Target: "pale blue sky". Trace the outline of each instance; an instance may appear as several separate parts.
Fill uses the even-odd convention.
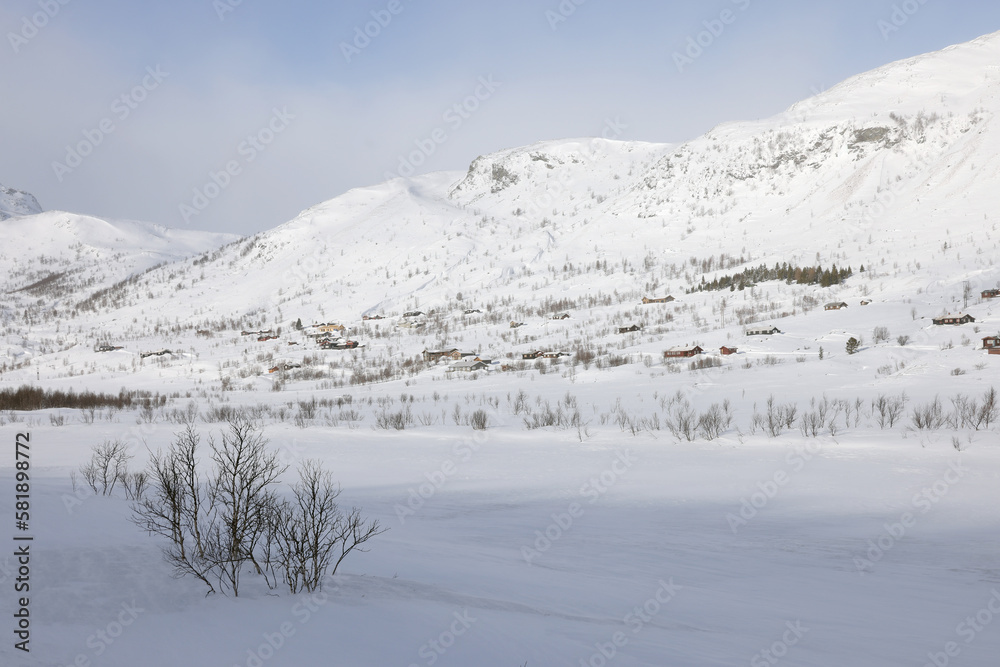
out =
[[[670,142],[689,140],[723,121],[766,117],[850,76],[881,65],[1000,30],[1000,3],[968,0],[847,0],[808,2],[786,0],[634,1],[584,0],[511,0],[501,3],[412,0],[364,0],[346,3],[249,0],[175,0],[171,2],[92,0],[7,0],[0,9],[0,79],[5,101],[0,107],[0,183],[33,192],[45,208],[156,222],[173,227],[251,233],[276,226],[302,210],[354,187],[376,183],[412,164],[404,160],[422,145],[433,150],[414,171],[463,170],[477,155],[542,140],[599,134],[608,118],[627,124],[622,139]],[[704,52],[679,70],[673,54],[712,27],[719,35],[703,34]],[[376,36],[346,57],[343,50],[365,26]],[[76,161],[66,150],[81,145],[89,154]],[[894,17],[900,29],[886,32]]]

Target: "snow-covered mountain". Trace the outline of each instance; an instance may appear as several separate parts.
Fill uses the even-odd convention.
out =
[[[91,294],[161,264],[170,264],[240,238],[233,235],[169,229],[150,223],[106,220],[57,210],[24,215],[2,222],[3,245],[0,249],[0,282],[5,293],[27,298],[32,305],[38,297],[44,297],[43,312],[77,306]]]
[[[593,291],[683,290],[702,277],[682,268],[690,261],[723,255],[752,264],[784,262],[879,266],[902,263],[911,269],[885,289],[911,292],[923,279],[913,267],[947,266],[954,280],[996,280],[987,259],[975,252],[996,247],[993,213],[1000,201],[995,182],[1000,170],[1000,130],[998,126],[1000,33],[938,52],[898,62],[851,79],[768,120],[727,124],[680,146],[598,139],[543,142],[476,158],[466,174],[439,173],[357,189],[305,211],[290,222],[202,258],[164,267],[123,293],[134,307],[147,310],[166,295],[185,290],[180,319],[207,308],[231,317],[283,307],[284,317],[358,319],[366,313],[441,306],[459,293],[479,303],[509,299],[537,301]]]
[[[61,312],[87,313],[82,330],[107,331],[112,321],[147,321],[150,313],[168,314],[176,325],[191,331],[208,326],[286,326],[297,321],[339,320],[362,330],[362,316],[424,310],[439,316],[465,309],[483,309],[492,328],[478,328],[475,339],[497,353],[509,347],[497,341],[508,321],[613,303],[635,303],[649,293],[684,293],[727,272],[765,265],[868,267],[867,277],[838,288],[841,293],[898,302],[924,292],[933,311],[957,308],[956,286],[993,287],[1000,279],[994,258],[997,247],[994,213],[1000,202],[995,182],[1000,169],[999,33],[937,52],[894,63],[853,78],[766,121],[727,123],[692,141],[677,146],[599,139],[548,141],[478,157],[465,173],[443,172],[356,189],[306,210],[284,225],[242,240],[50,212],[5,222],[11,242],[1,251],[8,293],[51,288],[62,300],[35,304],[32,315],[52,324]],[[727,316],[707,300],[693,307],[695,332],[767,317],[757,305]],[[771,312],[801,312],[800,299],[823,300],[832,294],[807,286],[769,297]],[[436,326],[408,339],[414,348],[445,342],[454,327]],[[592,335],[593,321],[583,316],[570,330],[581,339]],[[638,318],[638,313],[598,314],[610,325]]]
[[[33,195],[29,193],[16,189],[4,186],[0,183],[0,222],[11,217],[36,214],[41,212],[42,209]]]

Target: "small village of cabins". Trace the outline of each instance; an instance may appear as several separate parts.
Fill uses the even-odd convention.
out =
[[[500,364],[478,353],[449,348],[436,350],[424,349],[422,359],[428,363],[450,362],[446,369],[449,373],[470,373],[490,369],[498,365],[502,371],[517,370],[512,364]],[[321,350],[351,350],[364,346],[357,341],[347,338],[347,327],[339,323],[321,323],[303,326],[300,319],[293,328],[313,340]],[[696,344],[669,347],[662,352],[664,360],[677,360],[695,357],[706,353],[706,349]],[[421,330],[427,328],[427,313],[416,310],[403,313],[395,323],[398,328]],[[933,324],[939,326],[958,326],[975,323],[977,319],[968,313],[947,313],[931,319]],[[519,353],[522,361],[546,359],[557,360],[571,355],[562,351],[534,349]],[[782,333],[776,326],[768,324],[753,324],[745,327],[744,335],[750,338],[776,335]],[[280,331],[268,330],[241,331],[241,336],[254,336],[259,343],[280,339]],[[992,355],[1000,355],[1000,335],[983,336],[981,349]],[[641,305],[666,304],[677,302],[672,295],[661,297],[642,297]],[[278,364],[267,370],[272,373],[300,368],[300,364],[291,361]],[[639,324],[617,327],[617,334],[624,335],[641,332],[642,328]],[[850,307],[846,301],[835,301],[824,305],[825,311],[839,311]],[[739,347],[723,345],[718,348],[719,356],[739,355]],[[1000,289],[992,288],[981,291],[981,298],[985,300],[1000,298]],[[96,352],[112,352],[125,349],[121,346],[102,343],[95,347]],[[169,349],[140,353],[141,358],[174,354]],[[382,314],[366,314],[361,317],[363,322],[375,322],[386,319]],[[572,317],[566,311],[551,315],[550,320],[564,320]],[[463,310],[465,316],[482,313],[477,307]],[[510,329],[526,326],[525,322],[510,321]],[[859,305],[866,306],[873,302],[869,299],[861,299]],[[198,331],[198,335],[214,335],[210,332]],[[298,345],[298,341],[288,341],[289,346]]]
[[[436,350],[424,350],[422,354],[424,361],[433,364],[447,359],[453,362],[446,368],[450,372],[469,372],[490,369],[492,362],[473,352],[464,352],[456,348]],[[668,360],[691,358],[707,352],[699,345],[672,346],[663,352],[663,359]],[[931,319],[935,325],[960,325],[975,322],[975,318],[964,313],[946,315]],[[564,352],[535,349],[521,354],[521,360],[556,359],[570,355]],[[748,337],[770,336],[782,333],[775,325],[748,325],[743,332]],[[992,354],[1000,354],[1000,335],[983,338],[983,349]],[[662,297],[642,297],[642,305],[674,303],[676,299],[669,295]],[[424,315],[421,311],[405,312],[400,323],[412,328],[416,325],[411,319]],[[825,311],[838,311],[850,307],[847,302],[837,301],[824,304]],[[739,354],[739,347],[723,345],[718,348],[718,355],[727,356]],[[643,329],[637,323],[617,328],[619,334],[639,333]],[[1000,296],[1000,290],[988,290],[981,293],[984,299]],[[569,313],[558,313],[549,319],[560,320],[570,318]],[[526,326],[524,322],[510,321],[511,329]],[[866,298],[859,301],[860,306],[868,306],[873,302]],[[501,370],[515,370],[512,365],[502,363]],[[466,315],[481,311],[473,309],[464,311]]]

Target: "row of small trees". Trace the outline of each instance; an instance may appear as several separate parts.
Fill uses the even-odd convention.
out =
[[[335,574],[342,561],[354,550],[365,551],[364,544],[385,530],[377,520],[365,520],[358,508],[342,509],[336,501],[342,489],[317,460],[307,460],[298,468],[299,478],[287,496],[278,494],[279,477],[289,469],[269,450],[260,423],[241,413],[232,416],[219,441],[208,437],[208,455],[213,466],[204,474],[198,467],[202,451],[201,436],[191,423],[178,434],[167,450],[153,453],[138,490],[132,482],[126,492],[132,500],[132,521],[141,528],[166,540],[162,554],[178,576],[193,576],[205,584],[209,591],[238,596],[244,575],[259,575],[271,590],[283,584],[291,594],[321,590],[324,577]],[[106,443],[96,448],[90,462],[81,469],[87,482],[96,490],[110,495],[117,481],[134,480],[136,473],[128,473],[125,449]]]
[[[824,395],[820,400],[811,399],[807,408],[802,411],[796,402],[779,403],[772,394],[768,397],[761,411],[755,402],[746,435],[762,433],[773,438],[797,427],[804,437],[818,437],[822,432],[834,436],[846,429],[859,427],[863,420],[870,419],[881,429],[891,429],[908,417],[908,429],[918,430],[957,429],[988,430],[1000,423],[1000,397],[995,387],[990,387],[978,398],[959,394],[950,398],[951,409],[947,409],[939,396],[928,403],[913,405],[910,411],[906,410],[909,399],[905,392],[898,395],[879,394],[868,403],[857,397],[853,400],[831,399]],[[682,392],[660,399],[664,417],[655,412],[651,416],[631,415],[619,403],[612,412],[600,414],[601,425],[613,420],[623,430],[636,435],[641,432],[667,430],[678,440],[692,441],[700,437],[710,442],[733,428],[734,410],[728,399],[719,404],[715,402],[700,414]],[[541,421],[529,406],[520,408],[528,415],[524,420],[529,429],[550,426],[566,428],[574,427],[585,428],[590,422],[584,423],[578,410],[566,420],[561,406],[554,414],[546,401],[545,411],[551,418]],[[741,437],[745,432],[737,425],[734,432]],[[526,398],[518,402],[523,406],[528,406]]]
[[[789,284],[819,284],[822,288],[840,284],[853,275],[853,270],[849,267],[845,269],[834,265],[830,268],[824,269],[820,266],[812,267],[799,267],[786,262],[769,269],[764,263],[757,267],[748,268],[738,274],[718,276],[708,283],[703,276],[701,284],[689,289],[688,293],[711,291],[743,289],[761,282],[772,281],[783,281]],[[862,265],[861,272],[865,271]]]

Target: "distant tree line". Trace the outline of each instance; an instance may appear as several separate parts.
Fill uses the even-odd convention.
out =
[[[754,268],[749,268],[739,273],[717,277],[709,282],[703,276],[701,284],[688,290],[688,293],[726,290],[743,290],[760,282],[773,281],[783,281],[789,284],[817,284],[824,288],[840,284],[854,274],[851,267],[839,268],[835,265],[826,269],[819,265],[812,267],[798,267],[785,262],[770,268],[763,264]]]
[[[131,408],[135,405],[145,405],[162,406],[166,401],[166,396],[155,395],[147,391],[130,391],[123,389],[117,394],[96,393],[91,391],[76,392],[71,389],[66,391],[44,389],[27,385],[23,385],[15,389],[0,389],[0,410],[15,410],[24,411],[54,408],[72,408],[83,409],[111,407],[119,409]]]

